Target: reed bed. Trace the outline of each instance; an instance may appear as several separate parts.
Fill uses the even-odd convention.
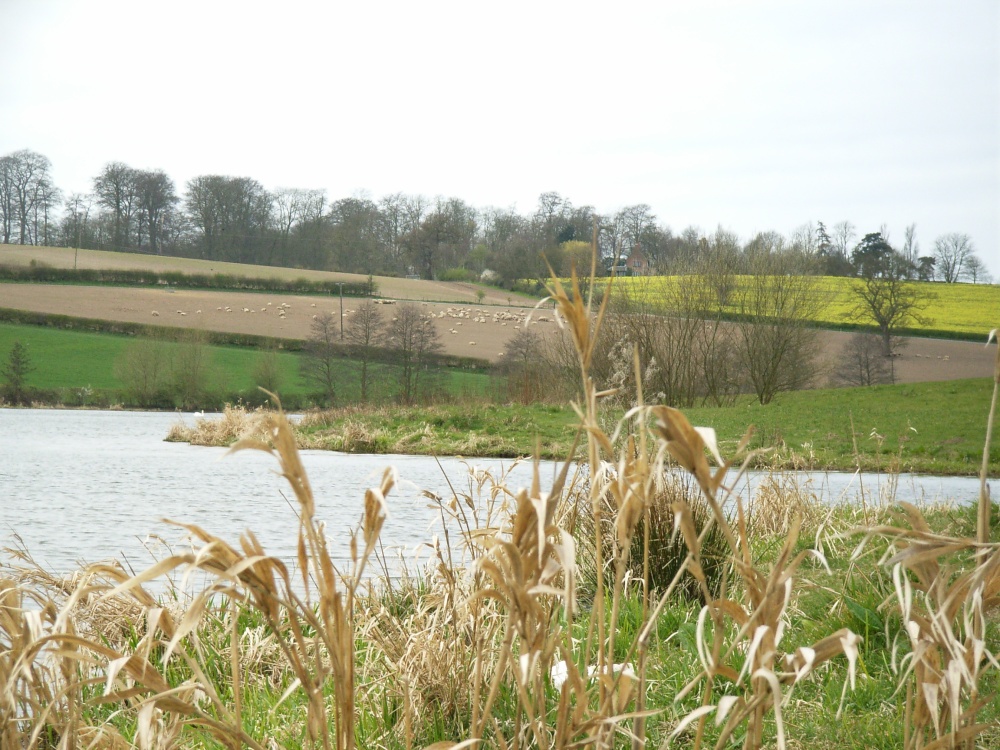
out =
[[[841,722],[858,722],[852,696],[889,683],[879,709],[899,731],[882,746],[915,748],[978,747],[1000,739],[996,705],[1000,544],[936,532],[916,508],[903,505],[905,523],[890,523],[887,508],[872,509],[859,546],[851,514],[825,512],[779,485],[750,508],[731,490],[733,477],[751,460],[749,431],[730,459],[720,456],[712,430],[692,426],[679,410],[644,404],[640,387],[624,418],[608,421],[601,405],[613,392],[598,391],[588,373],[607,300],[584,300],[575,274],[566,285],[553,278],[550,293],[577,351],[580,381],[577,440],[554,477],[543,479],[537,461],[530,486],[516,489],[502,476],[473,471],[446,496],[427,496],[443,520],[426,565],[396,567],[380,547],[380,529],[391,508],[396,477],[391,469],[362,497],[345,570],[335,567],[290,424],[282,411],[227,415],[224,429],[253,431],[232,447],[271,455],[295,497],[300,522],[294,566],[269,555],[249,529],[234,544],[192,524],[179,523],[192,537],[191,549],[170,553],[135,575],[114,564],[93,565],[69,580],[45,576],[25,552],[0,568],[0,748],[434,748],[551,748],[734,747],[846,746],[831,728]],[[181,583],[172,596],[154,598],[148,587],[166,578]],[[204,581],[187,596],[184,581]]]
[[[226,404],[221,415],[208,417],[203,416],[196,418],[193,426],[180,421],[172,425],[165,440],[172,442],[187,442],[193,445],[204,446],[230,446],[245,437],[250,436],[266,440],[272,416],[271,410],[259,407],[254,408],[241,404]]]

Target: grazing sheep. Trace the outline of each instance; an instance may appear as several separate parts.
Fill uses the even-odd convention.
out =
[[[155,310],[151,312],[152,316],[159,316],[159,313]]]

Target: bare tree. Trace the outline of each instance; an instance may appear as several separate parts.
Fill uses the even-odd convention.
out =
[[[395,316],[387,327],[389,346],[395,354],[395,361],[398,366],[399,398],[404,403],[413,403],[420,394],[425,380],[425,370],[434,356],[444,350],[439,335],[432,320],[422,314],[419,307],[411,303],[406,303],[399,306]]]
[[[819,249],[819,244],[817,234],[817,230],[812,221],[809,221],[796,228],[791,235],[791,246],[796,250],[806,255],[812,255],[817,253]]]
[[[894,370],[891,359],[883,356],[881,343],[878,336],[868,333],[860,332],[852,335],[845,346],[833,374],[834,381],[840,385],[853,386],[869,386],[894,382]]]
[[[846,258],[849,254],[853,246],[854,240],[857,235],[855,226],[849,221],[842,221],[832,226],[832,236],[833,246],[836,252]]]
[[[695,264],[694,273],[703,283],[705,290],[705,312],[722,312],[730,303],[730,298],[737,286],[737,279],[742,270],[743,261],[739,240],[736,234],[724,229],[720,226],[713,235],[703,243]]]
[[[137,233],[136,242],[137,249],[143,250],[143,236],[148,237],[148,252],[162,254],[162,236],[169,213],[179,201],[173,181],[162,171],[137,171],[135,175]]]
[[[253,377],[255,385],[271,393],[278,394],[282,386],[284,378],[278,353],[274,348],[268,348],[259,351],[256,357],[253,368]]]
[[[988,284],[992,282],[992,278],[986,265],[977,255],[972,255],[967,261],[965,266],[964,277],[973,283],[981,283]]]
[[[810,260],[796,252],[757,253],[749,261],[749,275],[744,278],[735,296],[740,318],[737,323],[737,352],[744,372],[760,404],[767,404],[781,391],[798,389],[808,384],[816,375],[817,331],[810,325],[820,305],[816,281]]]
[[[185,207],[193,232],[194,246],[202,258],[247,263],[268,262],[274,244],[269,235],[274,198],[260,183],[250,178],[207,175],[196,177],[188,182]]]
[[[655,296],[646,281],[616,287],[592,364],[593,377],[605,387],[617,388],[622,403],[629,405],[635,402],[637,389],[633,361],[633,351],[638,350],[643,389],[647,401],[685,407],[700,403],[725,403],[737,392],[739,380],[734,363],[733,326],[722,322],[716,303],[716,290],[707,287],[701,274],[683,274],[667,287],[657,288]]]
[[[521,330],[507,343],[503,360],[498,364],[497,369],[503,378],[508,397],[521,404],[530,404],[548,397],[556,397],[546,362],[545,349],[539,336],[526,328]]]
[[[161,341],[144,338],[128,344],[115,362],[115,375],[122,382],[126,396],[130,402],[142,407],[148,407],[160,404],[164,401],[170,366],[170,357],[165,344]]]
[[[51,166],[47,156],[25,149],[0,157],[0,234],[4,243],[10,243],[16,237],[20,245],[37,244],[39,237],[39,218],[46,219],[49,210],[58,198],[58,192],[51,183],[50,173]]]
[[[213,373],[213,367],[211,350],[207,345],[207,335],[201,331],[188,331],[181,335],[172,356],[170,381],[176,405],[184,409],[197,408],[206,396]]]
[[[99,176],[94,179],[94,193],[98,203],[109,212],[112,224],[111,249],[119,251],[131,249],[130,240],[133,228],[133,224],[139,201],[137,178],[138,171],[121,162],[111,162],[106,165]]]
[[[916,224],[910,224],[905,228],[904,243],[901,252],[904,258],[916,268],[919,262],[919,244],[916,240]]]
[[[340,368],[336,360],[341,354],[339,345],[340,339],[340,321],[331,313],[323,312],[313,319],[309,335],[304,347],[304,356],[300,363],[301,375],[309,383],[321,390],[327,405],[332,405],[335,399],[337,382]]]
[[[936,268],[943,281],[947,283],[953,283],[962,278],[967,263],[974,254],[974,247],[968,234],[950,233],[939,237],[935,240],[934,255]]]
[[[375,351],[383,341],[385,330],[385,321],[380,306],[371,301],[365,301],[351,315],[345,332],[346,340],[353,348],[352,354],[361,364],[360,386],[361,390],[361,400],[367,403],[369,396],[370,374],[370,364],[374,357]]]

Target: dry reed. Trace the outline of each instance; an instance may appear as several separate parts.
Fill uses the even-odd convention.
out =
[[[182,523],[195,541],[189,551],[170,554],[132,577],[114,565],[93,566],[70,582],[0,578],[0,739],[3,748],[172,748],[214,743],[232,749],[295,745],[313,748],[418,747],[434,737],[434,750],[479,746],[551,749],[645,747],[650,740],[647,721],[669,707],[649,703],[651,647],[659,618],[690,575],[702,601],[695,631],[699,670],[674,698],[679,705],[699,695],[697,706],[667,729],[693,747],[724,747],[743,732],[743,747],[788,746],[783,711],[797,684],[826,662],[842,655],[848,660],[844,689],[853,681],[860,637],[844,628],[807,646],[784,650],[799,570],[810,555],[825,563],[821,550],[795,551],[808,501],[791,510],[747,510],[725,483],[733,464],[719,456],[712,430],[693,427],[679,410],[644,404],[638,355],[634,355],[635,406],[607,431],[600,404],[614,392],[597,390],[589,371],[607,300],[585,300],[575,271],[566,285],[553,278],[550,298],[577,351],[580,381],[578,441],[552,480],[544,483],[536,460],[530,487],[513,489],[505,477],[472,471],[467,485],[444,497],[429,496],[444,521],[428,566],[392,577],[378,543],[395,477],[389,469],[363,499],[360,522],[351,535],[349,569],[335,568],[291,427],[281,411],[254,415],[256,437],[242,437],[232,450],[260,450],[275,458],[296,499],[300,522],[295,569],[267,554],[250,530],[234,545],[196,526]],[[868,533],[891,539],[898,602],[912,650],[898,662],[907,704],[907,749],[971,745],[983,726],[976,716],[990,697],[979,692],[983,674],[998,663],[979,634],[1000,599],[1000,554],[995,546],[933,535],[915,510],[908,509],[911,528],[877,527]],[[654,508],[663,503],[664,477],[672,466],[688,474],[698,498],[675,492],[668,508],[684,551],[670,580],[653,591],[649,573]],[[278,730],[261,730],[247,715],[248,690],[261,682],[283,692],[272,710],[287,705],[291,718]],[[165,608],[144,586],[171,574],[204,578],[208,583],[180,608]],[[125,612],[134,632],[105,641],[87,623],[116,611]],[[752,536],[766,529],[785,533],[781,547],[769,562],[751,549]],[[634,635],[621,626],[638,570],[642,620]],[[588,612],[581,605],[577,584],[583,560],[592,560],[594,589]],[[725,556],[717,580],[707,573],[714,553],[711,534],[716,534]],[[247,414],[233,411],[228,430],[245,435]],[[971,571],[945,565],[944,558],[964,556],[974,563]],[[578,446],[585,452],[585,477],[574,475]],[[748,431],[735,454],[747,462]]]

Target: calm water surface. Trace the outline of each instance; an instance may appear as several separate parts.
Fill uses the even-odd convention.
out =
[[[0,546],[9,544],[16,533],[36,560],[52,571],[67,572],[82,563],[124,556],[137,570],[150,563],[149,537],[156,534],[174,545],[184,542],[186,532],[162,523],[164,518],[198,525],[236,545],[240,532],[252,528],[267,552],[293,562],[298,523],[293,506],[297,503],[285,480],[276,475],[277,460],[257,450],[227,455],[227,450],[164,442],[168,430],[182,415],[170,413],[0,409]],[[351,455],[322,451],[303,451],[302,456],[316,498],[318,519],[325,521],[332,552],[342,562],[347,560],[349,532],[360,520],[365,489],[379,486],[384,468],[394,466],[401,480],[388,497],[389,515],[381,536],[386,546],[412,550],[431,540],[440,527],[438,516],[420,490],[449,495],[448,478],[460,491],[469,489],[468,467],[457,459],[441,459],[444,470],[428,457]],[[478,459],[469,464],[500,474],[514,462]],[[517,487],[530,483],[530,467],[521,464],[513,473]]]
[[[163,442],[169,428],[181,415],[169,413],[0,409],[0,547],[11,544],[16,534],[38,562],[53,572],[67,573],[82,564],[118,557],[139,570],[164,551],[151,540],[158,535],[174,546],[183,546],[186,533],[162,522],[164,518],[196,524],[236,545],[241,531],[252,528],[267,551],[292,563],[298,522],[292,506],[295,502],[284,480],[276,475],[277,461],[263,453],[250,450],[226,456],[227,450]],[[395,466],[401,481],[389,496],[389,515],[382,536],[385,546],[408,550],[408,557],[440,532],[437,512],[429,507],[421,489],[450,497],[449,480],[460,491],[469,491],[468,467],[457,459],[442,459],[440,467],[431,457],[351,455],[322,451],[303,451],[303,458],[316,498],[318,519],[325,520],[333,554],[342,563],[347,560],[348,534],[360,518],[365,488],[378,486],[384,468]],[[897,485],[876,476],[826,473],[780,477],[827,501],[857,500],[861,491],[869,501],[892,499],[971,502],[979,495],[976,479],[900,475]],[[475,459],[469,463],[498,475],[511,466],[511,461]],[[520,464],[511,475],[513,489],[530,483],[530,467]],[[751,495],[763,478],[759,475],[743,481],[740,491]],[[543,466],[543,481],[550,480],[555,467],[550,462]]]

